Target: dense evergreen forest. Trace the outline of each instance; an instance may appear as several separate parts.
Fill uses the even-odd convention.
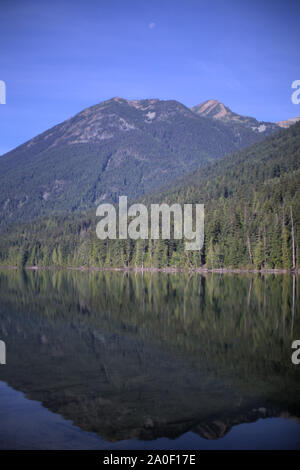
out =
[[[300,262],[300,122],[286,130],[282,130],[255,145],[231,155],[174,183],[159,193],[155,193],[143,200],[144,203],[205,203],[205,242],[201,251],[184,251],[184,240],[108,240],[102,241],[97,239],[95,229],[98,220],[94,211],[48,217],[26,224],[14,224],[1,230],[0,251],[0,265],[27,266],[122,267],[151,268],[199,268],[298,269]]]

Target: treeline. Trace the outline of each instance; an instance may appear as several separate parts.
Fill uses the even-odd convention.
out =
[[[217,268],[296,269],[300,266],[300,122],[287,130],[280,131],[263,142],[225,158],[216,163],[181,180],[176,184],[144,200],[147,205],[153,202],[181,203],[205,203],[205,242],[201,251],[184,251],[184,240],[110,240],[102,241],[97,239],[95,229],[97,221],[94,211],[75,215],[55,216],[25,225],[15,225],[2,230],[0,245],[0,261],[1,265],[32,266],[64,266],[162,268],[166,267],[187,268]]]

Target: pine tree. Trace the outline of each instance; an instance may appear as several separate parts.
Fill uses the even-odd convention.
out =
[[[260,240],[259,239],[255,247],[254,254],[254,264],[257,269],[261,269],[264,265],[265,260],[264,247],[263,242]]]
[[[282,232],[282,264],[283,268],[288,269],[292,268],[291,267],[291,259],[289,247],[289,235],[287,229],[285,225],[283,225]]]

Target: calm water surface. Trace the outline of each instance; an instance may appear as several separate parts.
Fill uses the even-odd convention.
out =
[[[7,365],[0,365],[0,449],[277,449],[281,448],[300,449],[300,367],[291,363],[292,341],[300,338],[300,299],[299,278],[287,275],[217,275],[148,273],[144,274],[56,271],[29,272],[0,271],[0,339],[5,341],[7,349]]]

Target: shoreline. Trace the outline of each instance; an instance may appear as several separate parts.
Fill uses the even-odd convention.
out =
[[[107,267],[77,266],[79,267],[71,266],[28,266],[21,268],[16,266],[0,265],[0,270],[26,270],[30,271],[53,270],[71,270],[85,272],[115,272],[138,273],[136,272],[144,273],[148,272],[152,273],[157,272],[161,272],[169,274],[184,273],[198,273],[202,274],[211,273],[227,274],[231,273],[240,274],[279,274],[300,275],[300,267],[294,270],[281,268],[275,269],[263,269],[231,268],[176,268],[172,267],[158,268],[151,267],[147,268],[137,267]]]

